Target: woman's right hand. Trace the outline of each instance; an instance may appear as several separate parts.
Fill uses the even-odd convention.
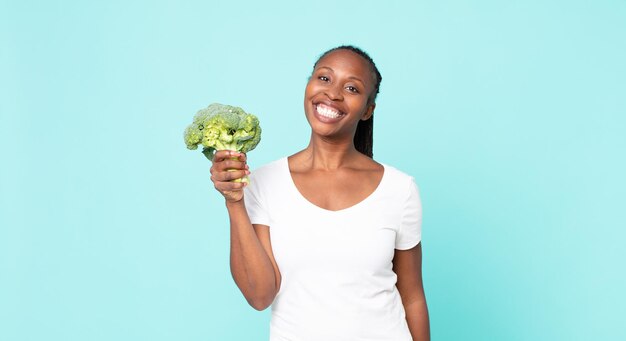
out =
[[[232,180],[243,178],[250,173],[246,160],[246,154],[234,151],[222,150],[216,152],[213,158],[211,170],[211,180],[214,184],[214,186],[225,198],[227,202],[237,202],[243,199],[243,188],[248,183],[242,182],[233,182]]]

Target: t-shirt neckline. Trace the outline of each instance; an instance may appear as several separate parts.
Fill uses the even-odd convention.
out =
[[[377,186],[370,194],[360,201],[348,207],[338,210],[331,210],[323,208],[313,203],[306,198],[300,191],[297,187],[294,181],[289,168],[288,157],[284,157],[282,161],[284,171],[286,171],[286,174],[291,187],[295,193],[296,196],[307,205],[312,207],[317,210],[328,213],[333,214],[338,214],[344,212],[353,210],[365,204],[369,201],[373,199],[381,190],[388,176],[389,169],[387,165],[379,162],[383,167],[383,175]]]

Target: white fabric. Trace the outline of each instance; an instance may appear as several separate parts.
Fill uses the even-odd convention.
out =
[[[301,195],[291,178],[287,158],[283,157],[252,172],[250,176],[250,185],[245,188],[244,199],[251,222],[269,226],[273,252],[282,276],[281,287],[272,305],[272,316],[270,326],[270,341],[349,341],[353,340],[384,341],[412,341],[405,318],[405,313],[396,284],[396,275],[391,268],[395,249],[410,249],[421,241],[422,210],[418,187],[412,177],[388,165],[384,165],[384,173],[380,184],[372,194],[354,206],[338,211],[330,211],[314,205]]]

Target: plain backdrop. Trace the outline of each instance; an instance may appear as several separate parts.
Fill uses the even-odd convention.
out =
[[[625,250],[626,138],[626,6],[625,0],[570,1],[172,1],[0,1],[0,340],[267,340],[270,312],[251,309],[237,289],[229,272],[229,232],[225,206],[209,180],[210,164],[198,150],[187,151],[181,135],[195,112],[213,102],[232,104],[258,115],[263,126],[263,141],[249,156],[252,168],[300,150],[308,144],[309,128],[303,115],[303,89],[318,55],[339,44],[353,44],[369,51],[384,76],[375,116],[375,158],[417,178],[423,202],[424,277],[434,340],[626,340]]]

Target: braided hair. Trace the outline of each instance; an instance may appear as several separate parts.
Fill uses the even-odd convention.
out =
[[[354,138],[354,143],[356,150],[373,159],[373,114],[368,120],[362,121],[364,120],[359,121]],[[343,45],[331,49],[323,53],[317,60],[314,65],[314,69],[322,58],[323,58],[330,53],[339,50],[348,50],[357,54],[367,61],[370,67],[375,79],[374,89],[368,98],[368,104],[373,104],[379,92],[380,84],[382,80],[382,77],[373,60],[366,52],[357,47],[350,45]]]

